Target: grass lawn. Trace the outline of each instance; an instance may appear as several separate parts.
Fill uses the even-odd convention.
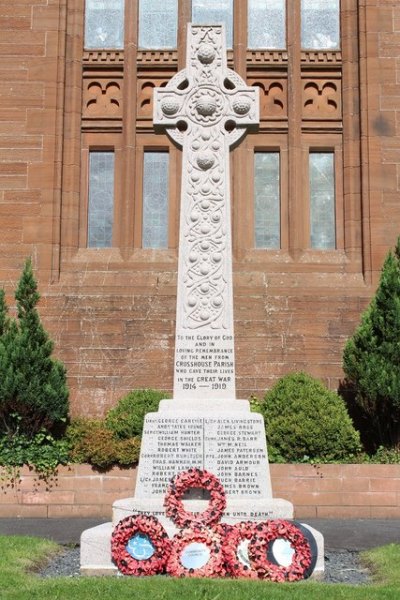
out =
[[[400,600],[400,545],[393,544],[364,553],[365,560],[373,567],[376,582],[367,586],[352,586],[332,584],[325,584],[309,581],[292,584],[273,584],[260,581],[234,580],[177,579],[162,577],[136,578],[118,578],[114,577],[94,578],[67,578],[41,579],[34,574],[33,570],[48,557],[57,552],[58,546],[54,543],[36,538],[0,536],[0,600],[36,599],[45,600],[115,599],[122,600],[208,600],[334,600],[338,599],[359,600]]]

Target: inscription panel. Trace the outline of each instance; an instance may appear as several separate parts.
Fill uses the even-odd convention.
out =
[[[226,397],[226,390],[233,391],[235,383],[234,358],[234,341],[232,333],[223,333],[206,330],[199,333],[178,333],[176,339],[175,362],[175,391],[179,390],[182,394],[190,392],[190,398],[219,397]]]
[[[193,467],[202,468],[204,456],[203,431],[203,419],[194,417],[161,417],[157,414],[148,414],[145,420],[135,496],[139,498],[164,495],[170,480],[175,474]]]
[[[204,418],[204,424],[205,468],[216,475],[223,484],[227,495],[234,497],[248,496],[253,497],[264,497],[268,488],[267,478],[265,432],[262,420],[256,415],[252,415],[246,418],[219,417]]]
[[[255,413],[247,416],[229,417],[221,415],[201,416],[191,416],[188,412],[187,416],[163,417],[158,414],[151,414],[146,416],[135,497],[142,498],[164,495],[170,480],[174,475],[191,467],[204,468],[216,475],[222,482],[228,497],[237,498],[243,497],[264,498],[271,497],[263,418]]]

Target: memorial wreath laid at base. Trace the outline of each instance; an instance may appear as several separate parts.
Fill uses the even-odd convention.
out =
[[[280,582],[306,579],[313,573],[317,558],[317,548],[315,540],[310,531],[300,524],[282,519],[271,520],[260,522],[246,521],[233,525],[220,522],[226,503],[225,491],[220,481],[208,471],[192,468],[173,477],[166,493],[164,503],[166,514],[181,530],[171,540],[156,516],[142,514],[132,515],[121,520],[114,529],[111,541],[111,552],[113,560],[122,574],[134,576],[145,576],[165,573],[177,577],[243,577]],[[205,490],[210,495],[208,508],[201,513],[190,513],[184,506],[184,495],[193,488]]]

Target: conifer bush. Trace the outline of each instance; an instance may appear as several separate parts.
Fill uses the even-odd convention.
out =
[[[386,447],[400,447],[400,236],[393,252],[389,252],[384,262],[377,290],[368,307],[361,317],[361,322],[354,334],[348,341],[343,351],[343,367],[348,383],[352,385],[355,391],[355,401],[370,421],[372,426],[369,430],[375,438],[375,447],[382,445]]]
[[[319,381],[307,374],[301,372],[287,375],[280,379],[274,387],[266,393],[264,399],[257,408],[264,416],[269,457],[272,462],[306,462],[311,461],[322,462],[347,461],[356,456],[361,449],[359,435],[352,423],[343,400],[338,394],[329,390]]]
[[[66,372],[62,363],[51,356],[54,345],[42,325],[36,307],[40,298],[30,259],[27,259],[15,293],[18,320],[8,318],[3,290],[0,297],[0,433],[10,435],[18,433],[32,437],[42,430],[52,431],[65,421],[68,414],[68,401],[69,393],[66,381]]]

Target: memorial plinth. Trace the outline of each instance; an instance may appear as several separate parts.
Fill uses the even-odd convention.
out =
[[[161,402],[160,411],[146,416],[135,494],[134,498],[116,502],[114,507],[118,512],[118,519],[132,512],[147,511],[151,499],[152,509],[171,535],[176,532],[174,525],[164,517],[163,501],[169,482],[173,476],[192,467],[204,469],[216,475],[223,485],[227,496],[227,506],[222,521],[232,524],[244,520],[262,520],[274,518],[293,518],[293,505],[285,500],[272,498],[271,486],[263,420],[261,415],[250,412],[248,401],[237,400],[230,402],[213,400],[203,401],[202,406],[176,403],[171,399]],[[206,501],[187,500],[188,509],[194,512],[203,511]]]
[[[248,520],[262,521],[279,518],[293,519],[293,505],[286,500],[273,498],[272,494],[263,419],[261,415],[251,412],[249,401],[236,400],[232,287],[232,269],[229,149],[259,122],[258,89],[250,87],[234,72],[227,68],[224,30],[222,26],[192,26],[188,30],[187,68],[175,75],[165,88],[154,90],[154,125],[158,130],[166,132],[183,151],[174,377],[173,399],[162,401],[158,412],[147,415],[145,420],[135,493],[134,497],[118,501],[113,505],[113,524],[133,513],[150,513],[159,518],[170,536],[176,532],[176,527],[165,515],[163,501],[170,478],[192,467],[205,469],[220,479],[226,493],[227,505],[221,521],[232,524]],[[106,524],[82,534],[81,572],[95,573],[94,548],[99,547],[99,571],[114,570],[109,556],[107,566],[104,561],[112,525]],[[192,498],[184,501],[191,512],[202,512],[209,501]],[[323,538],[315,531],[320,549],[316,572],[323,570]]]

